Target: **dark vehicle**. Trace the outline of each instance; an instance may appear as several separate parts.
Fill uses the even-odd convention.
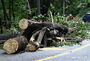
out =
[[[90,22],[90,14],[85,14],[82,18],[84,22]]]

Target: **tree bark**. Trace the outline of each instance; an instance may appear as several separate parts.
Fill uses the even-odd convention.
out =
[[[5,22],[7,18],[9,21],[9,18],[6,11],[4,1],[5,0],[1,0],[3,10],[4,16],[4,18]]]
[[[0,40],[6,40],[10,38],[13,38],[19,35],[20,34],[16,34],[12,33],[10,34],[0,34]]]
[[[0,33],[2,33],[2,20],[0,16]]]
[[[26,19],[21,19],[19,22],[19,27],[23,30],[27,29],[31,24],[35,23],[39,23],[41,22],[37,22]]]
[[[3,47],[4,51],[8,54],[12,54],[18,52],[19,52],[25,49],[27,44],[28,44],[27,39],[23,36],[18,36],[20,37],[12,38],[8,39],[4,44]]]
[[[50,6],[50,4],[52,0],[41,0],[41,14],[43,14],[43,15],[47,13]]]
[[[63,29],[63,30],[66,29],[68,30],[68,28],[62,25],[55,23],[54,22],[54,27],[52,23],[53,22],[37,22],[25,19],[21,19],[19,23],[19,27],[24,30],[30,28],[33,24],[34,28],[36,25],[37,28],[40,27],[38,28],[42,27],[40,28],[45,27],[50,27],[55,28],[59,30],[60,28],[60,30]]]
[[[40,0],[37,0],[37,7],[38,13],[36,14],[40,15],[41,14],[40,5]]]
[[[55,33],[55,31],[58,31],[60,34],[66,34],[68,32],[68,28],[62,25],[55,23],[53,27],[53,24],[51,22],[43,22],[43,23],[42,22],[35,22],[33,21],[33,22],[31,22],[28,20],[28,22],[27,23],[28,23],[28,26],[26,27],[26,29],[24,28],[25,29],[23,35],[28,39],[28,42],[30,38],[34,32],[38,31],[38,30],[41,30],[43,27],[47,27],[50,32],[53,31]],[[21,24],[22,23],[23,26],[22,27],[24,27],[25,26],[25,22],[24,21],[27,21],[25,20],[23,21],[23,23],[22,22],[19,22]],[[29,23],[28,22],[29,22]],[[24,23],[24,24],[23,24]],[[27,25],[27,24],[26,24]]]
[[[36,51],[40,46],[42,41],[43,41],[43,38],[46,31],[46,27],[42,28],[42,30],[36,31],[32,36],[30,39],[28,44],[26,50],[32,52]]]
[[[14,6],[14,0],[12,0],[11,4],[12,2],[11,6],[12,4],[12,10],[13,20],[15,20],[14,8],[15,4]]]

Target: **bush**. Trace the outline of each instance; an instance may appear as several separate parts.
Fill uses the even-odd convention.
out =
[[[90,31],[90,23],[85,23],[80,19],[76,21],[72,20],[70,21],[66,21],[66,18],[63,19],[63,17],[58,15],[57,15],[55,16],[54,17],[54,22],[65,25],[66,26],[69,28],[74,28],[74,27],[78,30],[75,32],[71,33],[67,33],[65,37],[70,38],[72,38],[72,42],[66,42],[68,43],[60,42],[61,41],[57,42],[55,40],[52,44],[52,45],[59,46],[68,45],[72,45],[80,42],[85,39],[89,38],[90,36],[87,32],[89,29]],[[48,18],[48,21],[51,21],[50,15]],[[56,21],[60,20],[59,21],[59,22]],[[63,21],[63,22],[60,21],[64,20]],[[59,18],[59,19],[58,20],[58,18]]]

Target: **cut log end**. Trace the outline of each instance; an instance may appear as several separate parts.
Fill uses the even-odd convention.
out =
[[[29,25],[29,21],[28,23],[27,19],[21,19],[19,23],[19,27],[23,30],[27,29]]]
[[[3,46],[4,51],[8,54],[11,54],[16,53],[20,51],[22,51],[27,47],[25,46],[29,43],[27,43],[27,39],[23,36],[20,36],[15,38],[9,39],[6,41],[5,42]]]
[[[30,43],[30,44],[27,45],[26,50],[26,51],[33,52],[37,50],[39,48],[35,45]]]
[[[7,54],[11,54],[16,52],[18,50],[18,46],[19,46],[17,41],[14,39],[11,39],[7,40],[4,44],[3,48]]]

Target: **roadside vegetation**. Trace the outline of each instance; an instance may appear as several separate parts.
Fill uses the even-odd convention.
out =
[[[62,24],[68,27],[68,28],[74,28],[74,31],[75,32],[69,32],[71,33],[68,32],[65,37],[70,39],[68,41],[70,42],[62,42],[56,41],[58,42],[54,41],[52,44],[52,45],[59,46],[61,46],[66,45],[71,46],[75,44],[81,44],[79,43],[86,39],[90,39],[90,34],[87,32],[90,32],[90,23],[86,22],[86,23],[81,20],[83,19],[79,18],[78,19],[78,20],[73,19],[69,21],[67,21],[67,17],[62,17],[57,15],[57,16],[54,17],[54,19],[56,22],[57,23]],[[76,17],[75,17],[76,19],[78,18]],[[58,18],[59,16],[59,20]],[[49,19],[50,21],[50,18]],[[62,18],[63,18],[63,19],[62,20]],[[58,23],[58,21],[59,21],[59,22]],[[72,29],[72,30],[73,30],[73,29]]]
[[[65,37],[68,38],[72,38],[67,41],[71,41],[69,42],[54,42],[53,44],[57,46],[61,46],[66,45],[71,46],[75,44],[81,44],[79,43],[86,39],[90,39],[90,34],[86,33],[89,32],[90,32],[90,28],[88,27],[90,27],[90,23],[85,23],[81,20],[76,21],[72,20],[70,21],[66,21],[63,23],[62,24],[70,28],[75,28],[76,29],[75,32],[71,33],[67,33]]]

